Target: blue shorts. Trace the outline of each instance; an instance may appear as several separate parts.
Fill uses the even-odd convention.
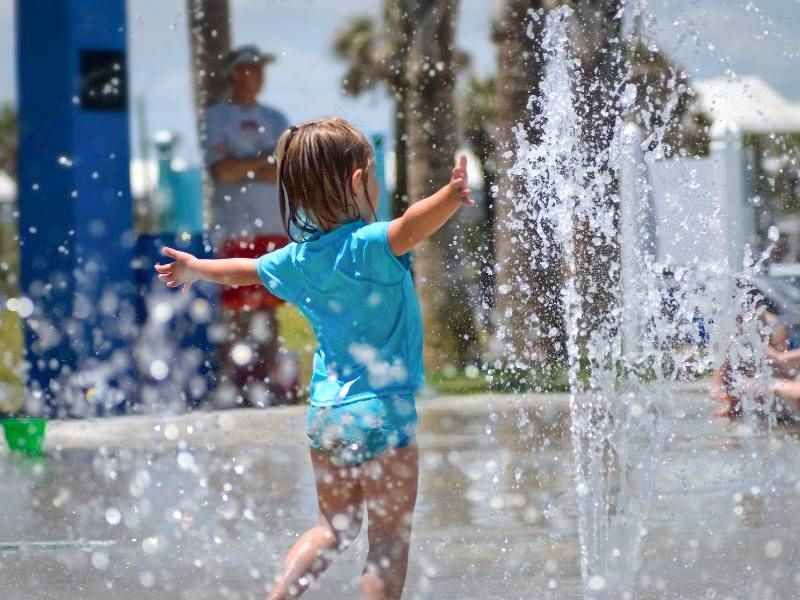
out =
[[[392,448],[404,448],[413,443],[416,437],[417,415],[414,397],[386,397],[355,401],[347,404],[324,407],[310,406],[307,416],[307,434],[312,448],[330,454],[334,463],[346,466],[355,466],[372,459]]]

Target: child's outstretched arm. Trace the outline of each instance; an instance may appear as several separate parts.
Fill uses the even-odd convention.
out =
[[[461,156],[457,166],[453,169],[450,182],[434,194],[415,203],[400,217],[390,222],[388,229],[389,244],[394,254],[398,256],[405,254],[439,230],[462,205],[475,205],[468,193],[467,180],[466,157]]]
[[[194,281],[203,280],[218,283],[224,285],[238,286],[253,285],[260,283],[256,268],[256,259],[235,258],[227,259],[199,259],[191,254],[167,247],[161,249],[164,255],[174,259],[172,263],[164,265],[160,264],[155,265],[158,276],[167,286],[172,288],[184,286],[185,291]]]

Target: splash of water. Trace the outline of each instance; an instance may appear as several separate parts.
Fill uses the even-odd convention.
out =
[[[750,260],[743,274],[723,251],[685,268],[659,264],[648,230],[656,228],[648,220],[649,185],[646,166],[664,158],[665,127],[656,127],[644,141],[636,128],[625,124],[625,115],[640,92],[630,80],[630,63],[620,70],[619,81],[606,82],[608,97],[606,109],[619,115],[606,151],[590,155],[586,149],[575,83],[580,74],[569,34],[574,12],[567,7],[548,12],[541,48],[547,69],[538,94],[531,99],[533,123],[517,125],[515,162],[509,173],[522,191],[510,199],[511,230],[530,227],[541,243],[531,251],[533,261],[546,260],[555,250],[563,260],[565,275],[561,291],[566,330],[576,490],[584,597],[592,600],[602,598],[633,598],[646,520],[667,435],[663,414],[674,402],[672,395],[675,383],[722,361],[723,357],[753,366],[756,373],[768,373],[763,357],[764,329],[759,327],[748,286],[734,283],[749,279],[759,266]],[[745,413],[754,414],[760,379],[756,377],[747,389],[737,390],[745,400]],[[708,235],[722,235],[722,218],[718,210],[697,226]],[[697,186],[691,175],[675,185],[678,203],[696,194]],[[678,101],[670,96],[663,104],[661,123],[668,123]],[[617,185],[622,177],[635,184],[619,195]],[[535,143],[528,137],[531,130],[538,131]],[[741,315],[737,326],[733,314]],[[672,96],[678,93],[673,81]]]

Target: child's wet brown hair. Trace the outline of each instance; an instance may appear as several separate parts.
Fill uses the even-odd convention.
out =
[[[310,121],[287,129],[279,139],[277,147],[277,177],[281,215],[288,235],[294,240],[297,232],[302,239],[326,230],[344,221],[358,218],[360,213],[355,201],[356,192],[352,187],[352,173],[358,169],[364,169],[363,184],[367,195],[367,170],[373,156],[371,145],[364,135],[344,119],[337,117]]]

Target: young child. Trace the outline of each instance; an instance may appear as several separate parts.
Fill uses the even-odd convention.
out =
[[[763,327],[762,334],[766,352],[766,359],[772,371],[769,386],[752,378],[756,375],[755,366],[748,361],[741,361],[736,366],[732,365],[731,355],[727,355],[721,368],[714,371],[711,380],[711,397],[723,405],[714,414],[734,418],[742,416],[742,403],[739,397],[742,393],[752,393],[757,406],[765,404],[767,391],[783,401],[774,406],[780,418],[789,418],[796,406],[800,406],[800,382],[796,381],[798,368],[800,368],[800,351],[794,348],[789,328],[784,323],[777,307],[763,298],[756,301],[755,308]],[[756,350],[748,347],[746,351],[752,354]],[[741,327],[741,316],[736,322]],[[747,344],[741,340],[736,341],[740,344]]]
[[[228,285],[264,284],[273,294],[295,304],[312,325],[320,345],[315,353],[307,426],[320,515],[318,524],[304,533],[291,549],[269,597],[274,600],[300,596],[336,555],[357,537],[366,509],[370,550],[360,583],[362,599],[400,599],[406,575],[412,519],[417,495],[418,470],[415,395],[423,380],[421,315],[410,271],[408,252],[443,226],[465,204],[472,204],[467,187],[466,161],[462,156],[448,184],[431,196],[412,205],[403,216],[389,222],[374,222],[379,194],[370,144],[364,135],[340,118],[313,121],[288,129],[279,140],[277,151],[280,206],[289,233],[296,242],[256,259],[199,260],[192,255],[166,247],[163,252],[175,261],[155,268],[168,287],[187,287],[197,279]]]

